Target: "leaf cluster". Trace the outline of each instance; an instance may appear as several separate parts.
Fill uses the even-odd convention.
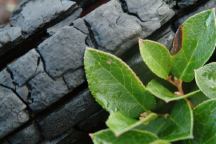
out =
[[[216,62],[206,64],[209,59],[212,55],[215,49],[216,43],[216,23],[215,10],[211,9],[197,14],[186,20],[179,28],[174,39],[173,47],[170,51],[162,44],[149,40],[139,40],[140,53],[144,62],[148,67],[150,71],[154,73],[157,77],[145,85],[141,81],[127,64],[115,56],[111,54],[90,48],[86,50],[84,58],[84,63],[86,75],[90,90],[95,99],[110,115],[106,123],[108,129],[97,132],[91,135],[92,139],[95,144],[168,144],[172,143],[193,144],[212,144],[216,143],[216,68]]]

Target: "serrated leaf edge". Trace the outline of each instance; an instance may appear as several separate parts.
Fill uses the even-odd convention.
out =
[[[199,15],[203,15],[202,14],[209,11],[210,12],[212,13],[209,13],[214,15],[214,17],[216,17],[215,14],[215,8],[212,9],[203,11],[192,16],[185,21],[182,25],[183,28],[185,23],[186,23],[195,17]],[[190,63],[186,63],[188,64],[184,67],[184,69],[179,77],[179,79],[182,79],[183,78],[186,71],[190,65]],[[188,61],[192,61],[191,60],[193,57],[194,53],[196,49],[197,48],[195,48],[192,53]],[[215,47],[213,51],[212,49],[212,54],[207,58],[206,62],[203,63],[203,66],[212,55],[215,49]],[[172,56],[174,56],[174,57],[181,51],[183,50],[180,50],[179,52]],[[216,19],[215,21],[215,27],[216,25]],[[186,82],[188,82],[187,80]]]
[[[97,52],[95,53],[100,53],[104,55],[110,56],[110,57],[115,59],[117,60],[127,68],[133,75],[137,81],[143,88],[143,89],[147,91],[145,86],[144,85],[132,69],[124,62],[119,58],[109,53],[92,48],[88,47],[87,47],[84,54],[84,69],[87,76],[88,76],[88,73],[86,71],[85,61],[87,52],[90,51]],[[144,105],[140,104],[138,100],[137,99],[133,97],[133,98],[145,111],[149,111],[148,110]],[[93,95],[93,96],[96,94],[92,91],[91,90],[91,86],[89,80],[87,79],[88,84],[89,82],[88,88],[89,86],[90,91]],[[96,101],[106,110],[106,108],[94,97]]]
[[[174,101],[181,100],[189,97],[194,95],[195,94],[200,92],[200,90],[197,90],[186,94],[182,96],[175,95],[177,96],[174,98],[169,98],[171,99],[166,98],[162,98],[152,93],[151,90],[148,89],[148,85],[147,84],[146,90],[156,97],[166,102],[167,103]],[[149,84],[151,82],[150,80]],[[154,81],[153,79],[152,81]]]
[[[151,71],[152,72],[159,77],[163,79],[167,79],[168,77],[171,70],[173,61],[173,57],[166,46],[158,42],[146,39],[144,40],[140,38],[139,39],[139,46],[140,54],[142,58],[143,61]],[[171,63],[169,72],[167,76],[167,77],[162,77],[158,75],[158,74],[151,70],[151,68],[149,68],[147,64],[146,63],[146,62],[143,57],[146,57],[142,54],[144,53],[141,53],[141,48],[144,44],[145,42],[149,42],[160,45],[162,49],[163,49],[170,55],[170,59]],[[163,69],[164,68],[159,65],[161,64],[158,64],[165,73],[167,72]],[[155,62],[157,63],[156,60]]]

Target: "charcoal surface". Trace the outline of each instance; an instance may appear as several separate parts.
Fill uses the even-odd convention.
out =
[[[88,134],[104,128],[105,128],[105,121],[108,115],[95,101],[89,92],[83,66],[83,57],[86,47],[91,47],[112,53],[120,57],[131,66],[145,84],[154,76],[147,68],[140,57],[137,45],[138,38],[150,39],[158,41],[171,48],[174,34],[178,26],[188,17],[202,10],[216,7],[215,1],[209,0],[150,0],[62,0],[21,0],[20,4],[12,15],[8,24],[0,28],[0,105],[0,144],[92,144]]]

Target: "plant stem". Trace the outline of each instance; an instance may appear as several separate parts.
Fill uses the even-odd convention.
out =
[[[177,79],[175,79],[171,76],[169,76],[167,80],[169,82],[177,88],[179,90],[175,93],[180,96],[184,95],[183,84],[182,86],[183,82],[184,81]]]
[[[169,76],[167,80],[169,82],[173,85],[178,89],[178,91],[174,93],[180,96],[183,96],[184,94],[183,85],[183,81],[178,79],[176,79],[171,76]],[[186,98],[185,99],[189,104],[191,107],[192,109],[194,107],[191,101]]]
[[[182,80],[178,80],[177,85],[178,90],[181,95],[184,95],[183,84],[182,86],[183,82]]]

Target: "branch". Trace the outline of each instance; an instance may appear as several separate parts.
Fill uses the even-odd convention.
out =
[[[169,76],[167,80],[167,81],[176,87],[178,91],[174,93],[180,96],[184,95],[183,85],[183,81],[178,79],[176,79],[171,76]]]

